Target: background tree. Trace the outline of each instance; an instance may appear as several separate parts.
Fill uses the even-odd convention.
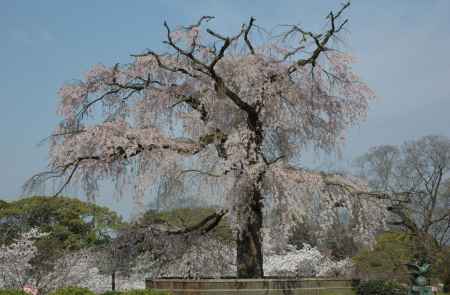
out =
[[[62,287],[76,285],[86,282],[90,277],[90,271],[92,268],[89,252],[84,250],[68,252],[61,255],[53,261],[53,270],[48,272],[47,265],[38,264],[34,261],[37,255],[39,250],[35,245],[38,240],[43,238],[49,234],[45,233],[40,233],[35,227],[29,231],[21,234],[8,245],[0,245],[0,288],[4,288],[21,289],[27,285],[38,290],[39,294],[49,294],[50,292]]]
[[[408,282],[409,278],[406,263],[410,262],[413,257],[414,241],[411,236],[399,231],[388,231],[378,236],[374,247],[370,248],[362,249],[353,259],[360,275],[363,277],[368,277],[371,279],[397,279],[406,283]]]
[[[118,190],[123,190],[127,183],[134,184],[138,201],[148,191],[164,184],[176,195],[189,193],[220,201],[225,209],[209,216],[195,226],[177,232],[184,235],[188,232],[207,233],[226,213],[235,233],[237,248],[237,273],[239,277],[262,277],[263,273],[262,233],[264,206],[278,207],[281,213],[280,224],[288,224],[293,215],[308,214],[313,207],[323,211],[323,228],[331,226],[329,217],[336,207],[347,207],[359,222],[355,225],[367,237],[373,233],[372,223],[377,226],[382,219],[372,207],[367,215],[370,206],[363,199],[353,200],[336,182],[352,182],[342,176],[317,173],[293,166],[290,159],[308,146],[330,151],[342,143],[346,129],[365,117],[369,101],[374,95],[352,70],[350,56],[331,47],[336,35],[341,32],[347,22],[342,15],[350,3],[346,3],[336,12],[330,12],[327,17],[328,27],[323,33],[309,32],[296,25],[281,26],[271,33],[260,28],[253,17],[234,34],[227,36],[204,26],[214,17],[204,16],[195,24],[172,29],[165,22],[167,52],[160,54],[150,50],[135,55],[132,62],[108,67],[98,64],[88,72],[84,80],[66,84],[60,90],[59,112],[63,120],[51,138],[50,155],[50,171],[36,175],[26,184],[26,188],[32,188],[48,179],[62,178],[61,192],[68,183],[79,180],[92,198],[102,179],[112,178]],[[378,222],[366,222],[369,216]],[[289,210],[295,207],[303,210]]]
[[[41,232],[50,233],[47,236],[48,242],[53,244],[53,249],[60,248],[70,250],[76,250],[87,247],[109,242],[114,230],[118,229],[122,224],[121,217],[114,212],[105,207],[101,207],[97,205],[84,202],[78,199],[63,197],[52,197],[34,196],[0,204],[0,231],[4,237],[6,243],[7,243],[18,237],[21,233],[26,232],[33,228],[37,229]]]
[[[25,198],[15,201],[2,203],[0,209],[0,234],[3,238],[2,244],[7,246],[17,240],[21,235],[34,229],[47,234],[33,241],[33,247],[37,248],[30,261],[34,278],[38,279],[38,272],[42,278],[47,277],[55,270],[55,266],[65,263],[75,264],[75,257],[70,257],[69,253],[78,251],[96,246],[109,244],[114,235],[115,231],[123,225],[121,219],[118,215],[107,208],[83,202],[77,199],[62,197],[48,197],[34,196],[36,197]],[[63,256],[67,256],[64,261]]]
[[[361,170],[361,174],[366,177],[372,190],[385,192],[391,204],[389,208],[393,218],[391,226],[401,229],[413,236],[417,246],[415,253],[419,255],[426,255],[431,259],[436,251],[438,251],[450,242],[450,181],[449,177],[450,167],[450,139],[443,136],[426,136],[416,140],[406,142],[401,146],[380,146],[372,148],[356,161]]]

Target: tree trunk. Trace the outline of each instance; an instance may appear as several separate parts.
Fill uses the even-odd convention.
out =
[[[241,228],[241,232],[237,232],[237,255],[236,259],[237,269],[237,274],[238,278],[260,278],[264,277],[263,270],[262,235],[261,233],[263,216],[262,215],[262,205],[261,194],[258,188],[254,188],[250,200],[251,215],[247,217],[247,219]]]
[[[114,291],[116,290],[116,273],[114,270],[111,274],[111,290]]]

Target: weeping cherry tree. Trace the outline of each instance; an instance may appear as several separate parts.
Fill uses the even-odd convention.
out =
[[[347,23],[343,16],[350,3],[346,3],[339,10],[328,13],[326,30],[320,33],[309,32],[297,25],[283,25],[269,32],[257,25],[254,18],[237,28],[235,34],[225,35],[207,27],[215,17],[203,16],[195,24],[173,28],[164,22],[167,52],[161,53],[149,50],[132,55],[131,62],[112,66],[94,65],[83,80],[65,84],[59,91],[60,98],[58,111],[63,120],[51,138],[49,171],[34,176],[25,184],[28,189],[48,180],[58,178],[62,180],[57,195],[70,183],[79,182],[91,197],[98,189],[100,180],[111,179],[119,192],[129,183],[135,189],[135,200],[140,200],[146,192],[159,185],[174,185],[173,193],[181,194],[194,186],[203,197],[220,198],[223,208],[199,223],[170,234],[205,233],[212,229],[224,216],[228,218],[236,236],[236,261],[238,278],[263,277],[262,233],[264,205],[278,208],[281,224],[288,224],[295,215],[309,214],[314,210],[321,210],[319,223],[329,227],[339,208],[347,208],[355,229],[362,236],[371,236],[383,210],[375,211],[371,205],[375,201],[356,197],[365,186],[355,180],[341,175],[313,172],[291,163],[309,146],[329,153],[343,144],[347,129],[365,117],[373,92],[352,70],[352,56],[331,47]]]

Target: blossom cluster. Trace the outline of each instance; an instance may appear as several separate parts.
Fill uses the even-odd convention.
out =
[[[352,264],[350,259],[344,259],[339,261],[335,261],[323,255],[318,249],[307,244],[303,244],[303,247],[299,250],[292,246],[289,246],[285,252],[280,254],[274,253],[267,253],[264,260],[264,269],[265,275],[276,276],[316,277],[328,277],[332,276],[336,277],[340,276],[341,277],[350,274],[352,270]]]
[[[45,237],[48,233],[43,233],[34,228],[29,231],[21,234],[20,237],[8,245],[2,245],[0,248],[0,288],[7,288],[22,289],[26,292],[33,294],[37,292],[44,294],[62,287],[81,284],[89,278],[92,271],[92,258],[88,251],[73,252],[63,255],[56,260],[51,271],[46,270],[47,266],[41,267],[42,265],[33,263],[32,260],[38,254],[38,250],[35,244],[36,239]]]
[[[22,288],[28,284],[32,278],[32,268],[31,261],[35,256],[37,252],[37,249],[34,245],[34,240],[46,235],[34,228],[27,232],[21,234],[19,238],[18,238],[8,245],[0,245],[0,286],[15,288]]]

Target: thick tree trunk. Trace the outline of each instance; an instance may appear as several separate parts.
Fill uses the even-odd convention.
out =
[[[236,259],[237,269],[237,274],[238,278],[264,278],[263,265],[262,236],[263,213],[262,210],[263,208],[261,188],[265,172],[265,170],[261,170],[257,178],[252,185],[248,198],[248,204],[244,204],[242,209],[245,211],[249,209],[249,214],[244,214],[245,221],[241,219],[240,230],[237,234],[237,255]],[[259,117],[259,113],[256,104],[250,111],[246,110],[248,115],[247,120],[248,128],[253,131],[253,135],[250,139],[247,146],[247,158],[249,163],[256,164],[262,160],[261,148],[263,141],[263,132],[262,123]],[[255,165],[254,169],[258,169]]]
[[[111,275],[111,290],[114,291],[116,290],[116,273],[114,270]]]
[[[248,216],[246,222],[242,225],[241,232],[237,234],[237,276],[240,278],[261,278],[264,276],[263,269],[262,237],[261,231],[263,218],[262,211],[261,193],[256,187],[252,192],[250,208],[252,212],[251,216]]]

